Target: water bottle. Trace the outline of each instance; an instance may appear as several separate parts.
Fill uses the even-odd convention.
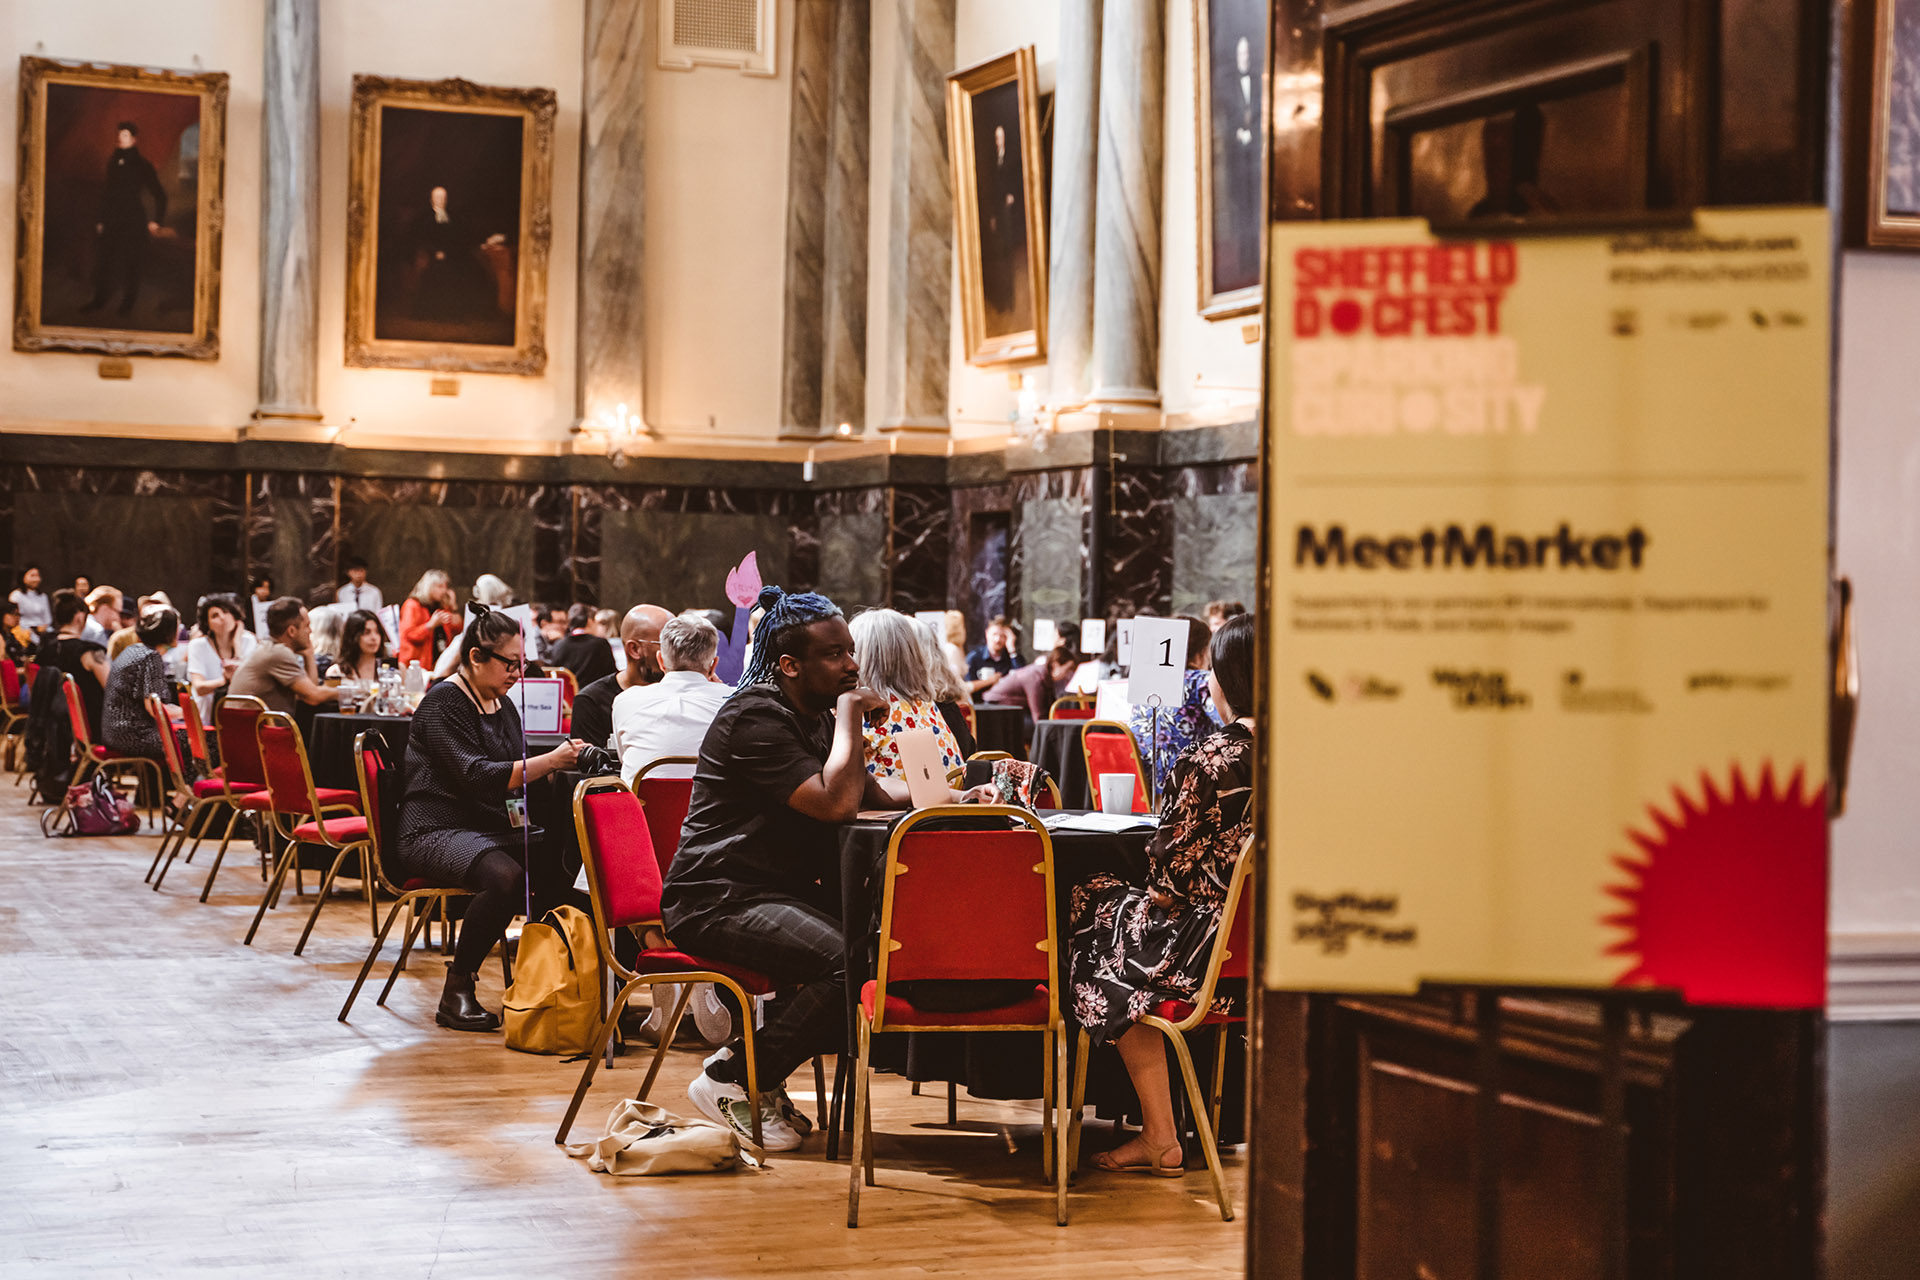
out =
[[[428,687],[428,677],[421,664],[417,659],[409,663],[404,679],[403,691],[408,713],[417,708]]]

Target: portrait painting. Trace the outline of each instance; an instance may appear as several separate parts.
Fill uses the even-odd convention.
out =
[[[1253,313],[1260,305],[1265,219],[1263,104],[1267,6],[1260,0],[1195,0],[1197,154],[1199,162],[1199,310],[1210,319]]]
[[[1864,78],[1870,87],[1869,147],[1864,175],[1856,175],[1853,202],[1861,215],[1855,217],[1855,242],[1877,247],[1920,247],[1920,3],[1915,0],[1874,0],[1870,74]]]
[[[348,365],[535,374],[545,369],[544,310],[551,217],[551,151],[556,99],[552,89],[489,88],[462,81],[416,82],[357,75],[353,100],[346,361]]]
[[[20,186],[13,343],[21,351],[73,351],[120,355],[171,355],[210,360],[218,357],[218,297],[227,76],[26,57],[21,59]]]
[[[967,358],[977,365],[1035,361],[1045,357],[1046,295],[1046,252],[1042,154],[1033,49],[1029,47],[949,77],[948,123]]]

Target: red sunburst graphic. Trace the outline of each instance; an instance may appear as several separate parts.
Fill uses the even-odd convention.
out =
[[[1678,988],[1692,1003],[1817,1009],[1825,1004],[1827,839],[1825,787],[1806,795],[1803,768],[1780,787],[1768,762],[1753,788],[1735,764],[1730,787],[1722,788],[1703,770],[1700,801],[1674,787],[1672,813],[1648,806],[1654,832],[1626,831],[1638,854],[1611,858],[1629,881],[1605,889],[1626,908],[1602,919],[1628,935],[1606,949],[1632,962],[1617,984]]]

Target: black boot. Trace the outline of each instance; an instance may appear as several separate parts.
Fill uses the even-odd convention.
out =
[[[473,974],[461,973],[449,962],[446,981],[436,1015],[436,1022],[441,1026],[460,1031],[489,1032],[498,1030],[501,1018],[482,1007],[475,992],[475,978]]]

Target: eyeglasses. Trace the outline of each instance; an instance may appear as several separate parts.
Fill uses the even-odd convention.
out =
[[[509,658],[487,649],[476,647],[472,653],[484,660],[497,661],[510,670],[518,671],[524,669],[525,663],[523,658]]]

